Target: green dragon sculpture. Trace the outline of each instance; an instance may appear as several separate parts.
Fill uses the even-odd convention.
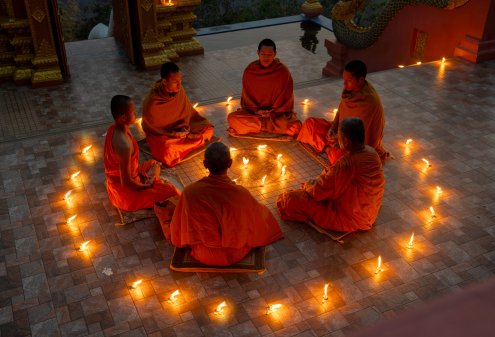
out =
[[[422,4],[444,9],[452,9],[462,6],[471,0],[388,0],[381,11],[371,25],[367,27],[363,27],[355,24],[353,20],[357,12],[364,9],[369,0],[341,0],[332,9],[331,15],[333,26],[333,32],[339,41],[348,47],[356,49],[363,49],[372,45],[381,35],[389,23],[399,11],[408,6]]]

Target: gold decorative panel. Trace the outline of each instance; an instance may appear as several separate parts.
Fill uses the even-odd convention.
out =
[[[37,8],[33,11],[32,16],[38,23],[41,23],[44,19],[46,16],[45,12],[39,8]]]

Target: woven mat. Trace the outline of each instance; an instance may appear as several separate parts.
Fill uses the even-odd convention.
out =
[[[328,158],[326,152],[318,153],[314,150],[312,146],[309,145],[304,143],[298,142],[303,149],[314,159],[324,167],[328,166]]]
[[[289,142],[293,140],[293,137],[286,135],[269,133],[247,134],[240,135],[232,132],[228,131],[228,135],[231,137],[247,139],[261,140],[265,140],[283,142]]]
[[[188,248],[175,248],[170,267],[171,270],[182,272],[211,272],[234,273],[244,273],[251,272],[262,273],[266,271],[265,264],[265,247],[258,247],[251,250],[251,251],[244,259],[239,262],[229,266],[213,266],[205,265],[194,259],[190,254],[191,250]]]
[[[306,221],[305,223],[316,230],[320,233],[327,236],[333,240],[338,242],[340,243],[344,243],[343,238],[353,232],[344,232],[336,231],[328,229],[325,229],[318,226],[311,221]]]

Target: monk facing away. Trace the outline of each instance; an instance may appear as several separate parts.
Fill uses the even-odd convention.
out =
[[[267,207],[261,204],[252,196],[248,190],[232,181],[227,175],[227,171],[232,164],[229,148],[223,143],[212,143],[206,149],[203,163],[210,173],[208,177],[203,178],[185,187],[175,210],[170,227],[172,244],[178,247],[190,246],[193,257],[204,264],[218,266],[230,265],[241,260],[249,253],[252,248],[266,245],[283,238],[278,222]]]
[[[182,85],[182,74],[176,64],[172,62],[167,62],[161,66],[161,79],[156,82],[142,103],[142,126],[153,157],[159,160],[167,166],[172,167],[179,163],[188,153],[205,145],[213,137],[213,125],[205,118],[200,115],[191,104]]]
[[[346,150],[346,154],[333,165],[324,169],[322,173],[315,179],[302,184],[302,189],[285,192],[279,195],[276,200],[278,210],[283,220],[306,221],[310,220],[315,224],[326,229],[347,232],[359,230],[369,230],[377,217],[381,205],[385,182],[380,158],[374,149],[364,144],[365,136],[365,128],[363,122],[357,118],[347,118],[342,121],[338,131],[338,141],[341,148]]]
[[[136,108],[129,96],[117,95],[111,99],[111,111],[115,122],[107,131],[104,148],[104,166],[106,178],[106,186],[109,198],[112,204],[121,210],[130,211],[153,207],[155,203],[167,200],[179,193],[173,185],[160,180],[160,170],[161,164],[153,160],[148,160],[139,165],[139,151],[137,143],[128,127],[136,121]]]
[[[241,104],[242,108],[228,115],[229,133],[233,135],[254,134],[265,132],[293,136],[298,134],[302,123],[298,120],[294,110],[293,79],[288,68],[276,58],[276,44],[270,39],[264,39],[259,44],[257,52],[259,59],[249,64],[243,73]]]
[[[339,107],[333,122],[328,121],[322,118],[316,118],[310,117],[304,123],[297,139],[298,141],[309,144],[318,152],[327,151],[330,165],[335,163],[337,159],[344,155],[345,151],[338,146],[337,135],[340,121],[346,118],[353,117],[359,118],[363,121],[366,132],[365,144],[370,146],[376,150],[382,162],[383,162],[391,155],[383,148],[382,141],[385,122],[383,107],[380,99],[377,93],[371,84],[366,80],[367,70],[366,64],[359,60],[355,60],[350,62],[345,66],[343,74],[344,86]]]

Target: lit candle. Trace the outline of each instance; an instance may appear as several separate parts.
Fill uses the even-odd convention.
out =
[[[282,304],[274,304],[272,305],[271,305],[266,308],[267,310],[266,314],[269,315],[267,314],[273,313],[278,309],[282,307]]]
[[[137,118],[135,122],[135,123],[140,125],[141,127],[142,122],[142,118],[140,117],[141,118]]]
[[[260,145],[256,148],[259,150],[262,150],[267,148],[267,145],[266,145],[262,144],[264,145]]]
[[[425,164],[426,168],[430,167],[431,166],[428,160],[424,158],[422,158],[422,160]]]
[[[223,314],[224,309],[223,308],[227,306],[225,301],[224,301],[220,303],[217,307],[215,311],[215,315],[216,314],[220,315]]]
[[[304,99],[303,104],[306,105],[308,104],[309,100],[308,99]]]
[[[411,249],[413,248],[414,234],[413,232],[412,234],[409,241],[407,245],[407,248]]]
[[[244,167],[248,167],[247,166],[249,162],[249,159],[245,157],[243,157],[243,161]]]
[[[378,259],[377,267],[375,271],[375,274],[377,274],[381,272],[382,271],[381,266],[381,256],[379,256]]]
[[[197,108],[199,104],[200,103],[195,103],[193,106],[193,108]]]
[[[231,180],[236,183],[237,183],[238,179],[239,178],[236,178]]]
[[[267,175],[266,175],[262,178],[261,182],[263,186],[265,185],[265,181],[267,177]]]
[[[88,246],[91,240],[90,240],[88,241],[87,241],[81,244],[79,248],[80,251],[86,251],[90,248]]]
[[[177,301],[177,296],[179,295],[179,291],[178,289],[176,290],[172,293],[168,299],[169,302],[174,303]]]
[[[70,197],[72,193],[72,190],[69,190],[69,191],[65,193],[64,198],[66,201],[70,201]]]
[[[134,282],[133,283],[131,286],[132,289],[136,289],[142,282],[141,278],[140,280],[138,280]]]
[[[75,178],[82,172],[78,171],[74,173],[71,175],[71,180],[75,180]]]
[[[436,216],[436,214],[434,209],[431,205],[429,209],[430,210],[431,218],[435,218]]]
[[[283,156],[282,154],[278,154],[277,156],[277,160],[280,161]]]
[[[227,98],[226,105],[230,105],[232,103],[230,103],[232,99],[232,96],[230,96]]]
[[[442,61],[440,62],[445,63],[446,59],[445,57],[442,57]]]
[[[286,165],[283,165],[281,171],[281,176],[284,176],[286,172]]]
[[[84,147],[81,153],[83,155],[87,153],[92,147],[92,145],[87,145],[89,146]]]
[[[436,186],[436,192],[437,196],[443,193],[443,191],[440,186]]]
[[[328,299],[328,291],[329,283],[326,283],[324,287],[323,301],[327,301]]]
[[[397,66],[400,68],[404,68],[406,66],[402,65]]]
[[[419,61],[415,64],[417,65],[421,65],[422,63],[423,62]]]
[[[413,139],[407,139],[405,143],[407,145],[408,145],[413,142]]]
[[[73,221],[77,216],[77,214],[76,214],[72,216],[67,219],[67,224],[71,224]]]

